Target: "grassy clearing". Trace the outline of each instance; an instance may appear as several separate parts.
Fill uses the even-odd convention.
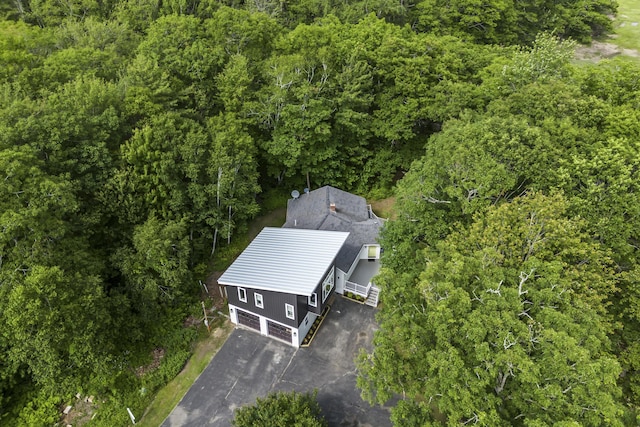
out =
[[[233,325],[227,320],[224,323],[213,325],[212,333],[199,340],[194,350],[193,354],[184,368],[175,378],[159,391],[151,404],[147,409],[143,417],[136,425],[144,427],[158,427],[170,413],[190,388],[196,379],[206,367],[214,356],[224,343],[233,329]]]
[[[604,36],[599,40],[595,40],[589,45],[576,46],[576,63],[580,64],[585,63],[596,63],[604,59],[613,59],[618,62],[629,62],[635,64],[640,64],[640,3],[636,0],[618,0],[619,5],[617,15],[613,21],[613,34]]]
[[[637,0],[617,0],[619,5],[618,9],[618,13],[614,21],[614,29],[617,36],[611,42],[625,49],[632,49],[640,51],[640,2]]]
[[[390,197],[384,199],[371,201],[372,209],[376,215],[382,218],[395,219],[396,214],[394,209],[395,207],[396,197]]]

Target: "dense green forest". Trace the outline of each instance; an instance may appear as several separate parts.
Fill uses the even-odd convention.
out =
[[[391,413],[395,425],[584,426],[636,425],[635,411],[640,401],[640,278],[638,256],[640,216],[640,65],[631,61],[573,62],[574,41],[586,42],[610,31],[614,0],[557,1],[385,0],[340,1],[138,0],[15,0],[0,4],[0,258],[0,425],[52,425],[60,418],[60,408],[77,393],[98,396],[102,405],[91,425],[127,425],[126,405],[142,413],[150,395],[184,366],[195,331],[182,326],[213,260],[274,195],[305,186],[331,185],[370,196],[397,195],[396,219],[388,223],[383,236],[382,305],[374,351],[361,356],[359,384],[371,403],[401,396]],[[168,350],[160,369],[146,376],[135,373],[157,346]]]

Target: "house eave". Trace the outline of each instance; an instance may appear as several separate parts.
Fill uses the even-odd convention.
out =
[[[287,290],[279,287],[279,288],[272,287],[261,285],[245,284],[228,282],[224,281],[225,282],[218,281],[219,285],[227,286],[231,286],[243,288],[254,289],[259,290],[276,292],[288,294],[293,295],[298,295],[303,296],[310,297],[315,289],[315,285],[311,290],[307,292],[298,292],[291,290]]]

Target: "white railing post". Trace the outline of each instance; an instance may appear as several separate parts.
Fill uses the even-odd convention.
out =
[[[346,281],[345,284],[345,290],[355,293],[366,298],[369,294],[371,287],[371,281],[367,286],[361,285],[359,284],[354,282]]]

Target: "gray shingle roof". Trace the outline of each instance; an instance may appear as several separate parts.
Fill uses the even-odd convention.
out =
[[[343,231],[351,233],[340,251],[336,260],[336,266],[346,272],[355,260],[363,244],[375,244],[383,221],[372,214],[365,199],[361,197],[330,186],[325,186],[300,196],[298,199],[292,199],[288,201],[286,222],[283,227],[288,228]],[[335,212],[331,212],[330,206],[333,202],[336,208]]]
[[[307,296],[311,295],[349,236],[347,232],[301,229],[265,227],[218,280],[219,284],[254,288]]]

